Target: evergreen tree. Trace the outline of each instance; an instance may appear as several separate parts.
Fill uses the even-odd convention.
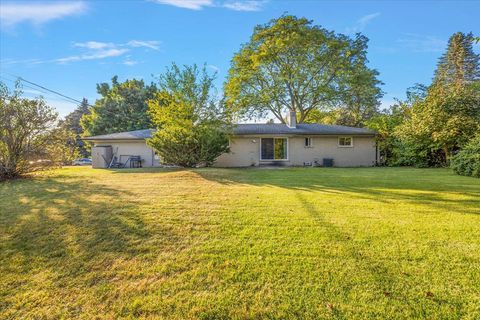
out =
[[[444,86],[453,85],[457,87],[477,81],[480,79],[480,68],[479,66],[480,56],[473,51],[473,46],[474,38],[472,33],[465,34],[461,32],[457,32],[450,37],[447,50],[441,57],[439,60],[433,83],[435,85],[440,85]]]

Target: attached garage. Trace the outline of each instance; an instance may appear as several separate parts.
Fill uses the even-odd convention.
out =
[[[89,141],[93,143],[92,152],[92,164],[93,168],[107,168],[113,164],[120,164],[124,167],[131,167],[140,165],[144,167],[160,166],[159,159],[152,148],[147,145],[146,139],[151,137],[153,130],[147,129],[145,130],[140,130],[95,136],[84,138],[84,140]]]

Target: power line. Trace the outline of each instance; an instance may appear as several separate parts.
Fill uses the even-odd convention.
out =
[[[60,101],[62,101],[70,103],[78,106],[78,102],[63,98],[64,97],[60,97],[54,96],[49,92],[36,87],[31,86],[26,84],[22,84],[22,87],[31,89],[36,91],[43,95],[43,94],[47,95],[44,97],[52,99],[57,99]],[[0,78],[8,81],[15,84],[17,82],[16,81],[0,75]]]
[[[21,81],[28,83],[42,89],[62,97],[70,100],[79,104],[82,104],[82,101],[76,99],[63,94],[57,91],[50,89],[38,84],[28,80],[20,76],[15,75],[10,73],[4,72],[5,73],[11,76],[16,78]],[[87,105],[91,107],[93,106],[89,104],[88,104]]]

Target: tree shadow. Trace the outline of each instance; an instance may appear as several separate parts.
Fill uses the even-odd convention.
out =
[[[226,185],[233,184],[242,184],[258,186],[268,186],[307,192],[317,192],[333,194],[344,194],[349,197],[383,203],[392,203],[403,201],[417,205],[421,205],[444,209],[461,214],[480,214],[480,183],[477,179],[455,175],[449,171],[444,169],[381,168],[298,168],[275,170],[269,170],[253,168],[239,169],[213,169],[206,168],[194,170],[204,178]]]
[[[100,269],[102,273],[96,273],[97,281],[103,277],[108,277],[108,271],[115,262],[143,256],[151,250],[162,250],[162,246],[172,246],[181,235],[175,234],[160,224],[152,226],[145,223],[139,207],[143,204],[139,201],[127,202],[132,195],[129,191],[111,188],[101,184],[90,182],[84,178],[66,179],[61,176],[31,179],[0,185],[0,256],[2,263],[0,270],[10,277],[5,280],[3,290],[18,294],[32,285],[35,274],[39,271],[59,286],[83,281],[93,274],[87,275],[93,270]],[[153,233],[162,240],[153,248],[145,244]]]

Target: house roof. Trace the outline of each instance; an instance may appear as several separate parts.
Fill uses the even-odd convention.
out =
[[[351,127],[335,125],[313,124],[297,124],[295,128],[288,127],[286,124],[238,124],[234,130],[234,135],[254,135],[258,134],[273,135],[277,134],[308,135],[376,135],[375,131],[364,128]]]
[[[375,131],[364,128],[360,128],[334,125],[312,124],[297,124],[296,128],[291,128],[284,124],[239,124],[234,127],[233,134],[236,135],[376,135]],[[82,138],[85,140],[142,140],[153,137],[152,136],[154,129],[147,129],[141,130],[115,133]]]
[[[152,129],[145,129],[143,130],[139,130],[124,132],[115,133],[88,137],[83,138],[83,140],[143,140],[151,137],[154,130]]]

